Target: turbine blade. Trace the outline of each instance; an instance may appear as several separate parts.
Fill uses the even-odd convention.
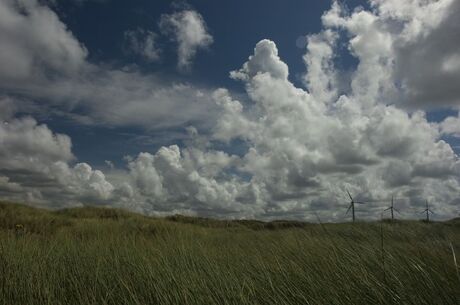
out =
[[[352,206],[351,204],[350,204],[347,210],[346,215],[348,214]]]
[[[351,200],[353,201],[353,199],[349,191],[347,190],[349,189],[346,190]]]
[[[390,210],[392,208],[390,207],[384,210],[385,211]]]
[[[393,208],[397,213],[401,214],[399,210],[395,208]]]

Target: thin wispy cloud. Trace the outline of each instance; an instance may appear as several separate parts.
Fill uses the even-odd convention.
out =
[[[154,62],[160,60],[161,49],[157,45],[157,41],[158,37],[157,34],[151,31],[138,28],[140,29],[124,31],[125,47],[124,45],[125,52],[134,54],[139,56],[149,62]]]
[[[198,50],[208,48],[213,42],[213,38],[209,33],[205,22],[201,14],[193,10],[184,10],[170,14],[166,14],[162,15],[159,25],[163,32],[171,37],[177,44],[178,68],[182,70],[189,70],[191,67],[193,58],[194,58]]]

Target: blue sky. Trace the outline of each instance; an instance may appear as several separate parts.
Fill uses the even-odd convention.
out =
[[[305,65],[301,58],[306,49],[298,46],[299,38],[321,30],[321,14],[331,6],[329,1],[293,1],[286,3],[279,1],[229,1],[223,2],[201,1],[176,2],[164,1],[85,1],[83,2],[58,2],[55,8],[58,15],[77,38],[89,50],[89,60],[96,63],[104,62],[112,65],[121,66],[136,64],[145,73],[162,73],[166,78],[210,86],[230,88],[235,91],[244,94],[241,84],[229,78],[229,72],[236,69],[246,60],[253,50],[255,43],[265,38],[276,41],[281,57],[290,66],[290,80],[299,85],[301,76],[305,71]],[[150,63],[132,54],[126,54],[123,49],[125,43],[123,32],[140,28],[158,31],[158,23],[162,14],[173,12],[176,7],[185,7],[197,10],[203,17],[214,39],[213,46],[195,57],[192,71],[185,73],[178,71],[176,66],[177,58],[173,45],[168,37],[159,37],[159,43],[165,48],[161,61]],[[126,134],[144,134],[145,130],[127,127],[114,130],[103,127],[99,128],[80,126],[63,121],[59,117],[44,121],[55,130],[70,135],[73,141],[74,151],[79,160],[103,167],[105,159],[121,164],[123,156],[129,154],[133,155],[143,150],[156,151],[160,146],[174,144],[160,139],[153,144],[134,142]],[[336,62],[345,69],[356,66],[356,61],[343,46],[343,54]],[[347,5],[351,8],[368,5],[365,1],[348,1]],[[154,132],[148,132],[148,137],[162,137]],[[174,134],[184,132],[183,128],[176,128]]]
[[[218,217],[311,219],[312,211],[333,222],[346,219],[340,209],[345,200],[346,188],[363,200],[376,201],[388,199],[392,194],[402,198],[407,217],[416,217],[414,213],[429,199],[437,209],[440,220],[458,214],[460,182],[460,130],[459,103],[460,58],[456,15],[460,8],[455,0],[401,2],[390,0],[354,1],[152,1],[90,0],[74,1],[0,0],[2,12],[0,26],[0,104],[3,123],[0,133],[0,196],[41,206],[58,207],[88,204],[110,205],[156,215],[180,213]],[[370,220],[379,216],[380,205],[372,204],[360,216]]]
[[[328,1],[291,1],[287,3],[279,1],[228,1],[224,2],[196,1],[181,2],[159,1],[106,1],[58,2],[54,8],[57,14],[70,30],[89,51],[88,60],[95,63],[105,63],[116,66],[137,65],[143,73],[160,73],[166,78],[217,87],[226,87],[244,95],[244,89],[241,84],[229,78],[229,72],[238,68],[247,58],[252,51],[255,43],[265,38],[275,41],[281,58],[288,64],[290,71],[290,80],[301,87],[301,78],[306,68],[302,58],[306,48],[300,47],[301,37],[321,31],[322,26],[320,17],[332,4]],[[178,71],[176,66],[177,56],[169,37],[160,36],[158,42],[163,48],[161,61],[150,63],[137,56],[124,51],[124,31],[142,28],[158,32],[158,23],[162,14],[170,13],[181,7],[197,10],[203,17],[214,40],[212,47],[197,55],[194,61],[192,70],[185,73]],[[163,131],[158,134],[154,131],[147,132],[138,128],[128,127],[117,129],[98,127],[77,126],[72,122],[65,122],[60,117],[42,121],[57,131],[70,135],[73,141],[74,151],[79,160],[98,166],[104,166],[106,160],[121,164],[123,155],[133,155],[142,150],[156,151],[160,146],[174,144],[165,138]],[[344,70],[350,70],[356,67],[357,61],[347,50],[345,40],[340,48],[341,54],[336,59],[337,66]],[[428,118],[433,121],[440,121],[449,114],[448,110],[428,111]],[[159,138],[146,144],[132,139],[126,134],[146,134],[150,137]],[[359,7],[370,7],[366,1],[346,1],[345,4],[350,11]],[[173,129],[172,134],[185,133],[181,127]],[[446,138],[450,142],[459,144],[456,138]]]
[[[318,32],[321,28],[321,16],[330,6],[330,1],[291,1],[287,3],[279,1],[228,1],[224,2],[196,1],[181,2],[159,1],[118,1],[86,1],[80,4],[70,3],[59,4],[57,13],[76,36],[89,50],[89,59],[95,62],[108,62],[121,65],[137,63],[144,72],[160,71],[168,76],[181,77],[188,81],[201,82],[215,86],[233,86],[236,90],[238,86],[228,78],[229,71],[237,69],[253,50],[255,43],[265,38],[276,41],[281,56],[290,68],[292,81],[298,81],[298,74],[304,73],[305,66],[301,59],[305,49],[297,47],[296,41],[299,37]],[[158,31],[158,22],[162,14],[169,13],[182,6],[196,9],[203,17],[214,39],[212,47],[203,54],[198,54],[194,61],[193,73],[177,74],[175,49],[167,37],[159,37],[159,42],[165,49],[161,62],[150,64],[135,56],[128,56],[123,51],[123,33],[128,29],[142,28]],[[346,1],[348,7],[368,6],[367,1]],[[349,56],[339,59],[346,68],[357,62]]]

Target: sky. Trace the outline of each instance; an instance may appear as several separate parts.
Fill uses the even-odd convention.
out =
[[[460,17],[460,2],[455,0],[283,1],[233,1],[9,0],[0,0],[0,199],[55,209],[90,205],[122,208],[153,216],[179,214],[231,219],[291,219],[309,221],[349,221],[347,189],[356,199],[367,203],[356,207],[357,219],[372,220],[390,216],[384,211],[393,196],[401,218],[419,219],[427,201],[436,221],[458,217],[460,212]]]

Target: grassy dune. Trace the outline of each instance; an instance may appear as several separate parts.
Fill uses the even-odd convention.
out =
[[[91,208],[74,209],[52,212],[11,204],[0,204],[0,304],[240,304],[367,304],[460,304],[460,278],[454,262],[451,244],[455,250],[460,264],[460,222],[430,223],[416,222],[337,224],[310,224],[290,222],[222,221],[183,217],[172,217],[165,219],[150,218],[118,210]]]

